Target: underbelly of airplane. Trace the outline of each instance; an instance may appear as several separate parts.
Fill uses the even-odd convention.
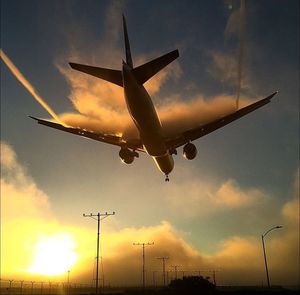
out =
[[[153,159],[155,162],[160,171],[167,175],[173,170],[174,166],[174,161],[171,155],[167,153],[167,154],[163,156],[153,157]]]
[[[152,134],[148,132],[146,135],[140,134],[143,144],[144,147],[148,154],[155,157],[159,156],[163,156],[167,154],[168,151],[167,150],[162,138],[159,134],[153,133]]]

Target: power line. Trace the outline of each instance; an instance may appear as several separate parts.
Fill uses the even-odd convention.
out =
[[[106,218],[112,215],[115,215],[115,212],[109,213],[106,212],[101,214],[101,213],[98,212],[97,214],[91,214],[93,213],[87,214],[83,214],[83,217],[89,217],[93,219],[97,220],[97,248],[96,267],[96,294],[98,294],[99,272],[99,261],[100,245],[99,241],[100,237],[100,229],[101,221]],[[103,286],[104,288],[104,283]],[[96,217],[98,218],[95,218]]]
[[[154,242],[150,243],[149,242],[147,243],[133,243],[134,246],[142,246],[142,281],[143,287],[145,290],[145,246],[149,246],[154,245]]]

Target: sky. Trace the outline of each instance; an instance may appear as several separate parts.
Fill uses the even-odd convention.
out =
[[[73,281],[92,281],[96,246],[96,220],[82,217],[82,213],[117,212],[102,222],[101,251],[107,283],[120,285],[137,284],[141,282],[141,248],[131,245],[135,242],[155,242],[147,248],[147,284],[151,283],[151,272],[161,270],[161,263],[155,257],[168,256],[168,267],[177,264],[185,271],[217,269],[219,284],[266,284],[261,243],[261,235],[273,226],[282,225],[282,229],[270,232],[266,238],[271,283],[285,285],[299,284],[299,139],[299,2],[278,0],[246,1],[242,19],[239,1],[80,1],[15,1],[1,0],[1,48],[32,86],[34,90],[54,111],[62,121],[83,126],[94,126],[99,131],[124,133],[132,128],[121,88],[75,71],[68,66],[69,61],[116,69],[120,69],[124,55],[122,12],[126,17],[134,64],[139,65],[175,49],[179,50],[179,58],[144,85],[152,98],[159,115],[170,133],[197,126],[215,116],[219,116],[232,110],[239,89],[241,106],[279,91],[270,104],[194,142],[198,150],[197,158],[190,162],[182,157],[182,148],[178,148],[174,170],[170,175],[170,182],[166,183],[151,158],[143,154],[130,165],[121,164],[118,148],[38,125],[28,115],[51,119],[49,114],[16,78],[2,60],[1,65],[1,278],[64,280],[69,269]],[[238,70],[242,72],[242,79],[238,79]]]

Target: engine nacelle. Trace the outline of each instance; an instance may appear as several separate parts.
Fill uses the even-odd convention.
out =
[[[129,164],[133,163],[134,159],[134,157],[138,157],[138,154],[137,153],[126,148],[121,148],[120,152],[119,150],[119,155],[121,159],[122,162],[128,164]]]
[[[191,160],[195,158],[197,154],[197,149],[195,145],[191,143],[187,143],[183,148],[183,155],[186,159]]]

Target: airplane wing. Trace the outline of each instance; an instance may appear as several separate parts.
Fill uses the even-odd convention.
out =
[[[239,110],[233,113],[206,124],[190,130],[188,130],[171,138],[166,139],[166,144],[168,149],[175,149],[191,141],[193,141],[210,133],[232,122],[265,105],[270,102],[273,97],[278,93],[278,91],[265,98],[258,101]]]
[[[137,140],[127,141],[121,137],[116,135],[100,133],[98,132],[94,132],[79,128],[71,127],[66,127],[60,124],[53,122],[41,119],[35,117],[29,116],[31,118],[35,120],[40,124],[67,132],[87,138],[106,143],[122,147],[126,146],[128,148],[139,151],[144,152],[144,150],[140,140]]]

